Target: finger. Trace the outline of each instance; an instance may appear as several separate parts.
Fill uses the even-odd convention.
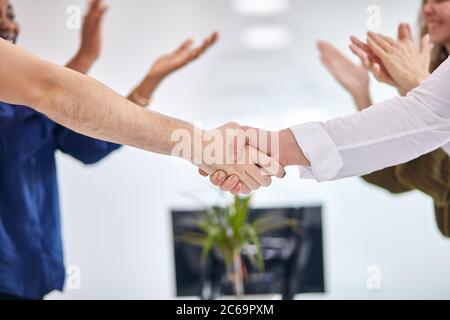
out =
[[[198,169],[198,173],[202,176],[204,177],[208,177],[209,175],[209,174],[200,169]]]
[[[246,168],[246,170],[247,174],[255,180],[260,186],[267,187],[271,185],[272,181],[271,177],[265,173],[262,169],[255,165],[251,165]]]
[[[98,8],[102,1],[103,0],[90,0],[89,3],[89,7],[88,5],[89,10],[93,10],[97,8]]]
[[[246,164],[246,172],[257,182],[262,186],[267,187],[271,184],[271,176],[274,174],[268,174],[265,170],[269,171],[270,169],[275,170],[272,168],[270,168],[271,162],[271,158],[252,147],[248,147],[249,163],[250,164]],[[257,166],[258,162],[267,168],[263,169]]]
[[[212,39],[211,44],[215,44],[219,39],[220,35],[219,32],[218,33],[217,31],[212,34]]]
[[[230,189],[230,193],[234,195],[238,195],[240,194],[242,190],[242,185],[243,187],[242,183],[238,183],[238,185],[236,187],[231,190]]]
[[[393,47],[397,46],[397,41],[394,39],[390,37],[386,36],[382,34],[377,34],[376,37],[384,41],[389,45],[388,51],[389,49],[390,51]]]
[[[372,72],[376,79],[381,82],[382,81],[383,81],[382,77],[381,66],[377,63],[375,63],[372,68]]]
[[[210,181],[213,185],[218,186],[220,187],[224,182],[227,178],[227,174],[226,173],[222,171],[219,171],[210,176]]]
[[[248,172],[250,170],[246,170],[249,168],[247,168],[242,172],[240,172],[238,176],[239,176],[241,182],[251,190],[258,190],[261,186],[261,184],[254,179]],[[256,165],[255,168],[257,168]]]
[[[218,32],[215,32],[212,34],[207,38],[206,38],[201,46],[193,50],[193,54],[192,55],[195,60],[197,58],[205,52],[212,46],[217,42],[219,36]]]
[[[101,1],[103,0],[91,0],[88,7],[87,14],[87,15],[91,15],[89,14],[96,16],[101,12],[101,8],[106,5]]]
[[[368,38],[368,44],[373,53],[382,60],[387,58],[387,52],[374,40],[370,38]]]
[[[404,23],[400,23],[398,27],[398,39],[401,40],[412,40],[412,36],[409,27],[408,29],[408,25]]]
[[[350,44],[350,49],[360,60],[363,67],[368,70],[372,67],[372,63],[367,54],[367,53],[355,45],[354,44]]]
[[[187,39],[176,49],[175,53],[178,54],[183,52],[187,50],[191,47],[193,43],[193,39]]]
[[[241,184],[240,192],[238,193],[246,195],[251,193],[252,191],[249,187],[242,183]]]
[[[237,187],[237,186],[240,182],[239,177],[235,176],[237,175],[233,175],[229,177],[220,185],[220,189],[225,192],[228,192],[232,190]]]
[[[427,34],[423,36],[421,40],[420,47],[421,53],[424,54],[430,55],[433,48],[433,44],[431,43],[429,34]]]
[[[249,145],[253,147],[267,155],[271,156],[272,152],[272,132],[257,128],[246,126],[242,126],[238,132],[238,135],[243,135],[243,139],[246,145]]]
[[[356,37],[352,35],[351,40],[352,44],[351,49],[354,53],[362,59],[363,65],[369,70],[374,62],[375,56],[369,45],[363,42]]]
[[[206,39],[205,39],[202,45],[192,50],[191,55],[192,59],[196,59],[201,55],[207,51],[212,44],[212,39],[210,38]]]
[[[412,30],[410,24],[407,23],[405,24],[407,28],[410,35],[410,39],[413,40],[413,35]]]
[[[374,46],[381,54],[385,55],[392,50],[392,45],[380,36],[369,31],[368,36],[368,44],[370,49],[377,55],[379,55],[376,51],[375,53]]]
[[[206,165],[202,165],[198,167],[200,168],[199,169],[203,172],[207,174],[208,176],[211,175],[212,175],[216,172],[213,169]]]
[[[351,36],[350,39],[352,43],[353,44],[357,47],[366,52],[367,54],[370,49],[367,44],[360,40],[355,36]]]
[[[101,16],[102,16],[107,12],[109,8],[108,5],[104,4],[102,4],[100,8]]]
[[[101,0],[94,0],[89,8],[88,12],[87,12],[86,16],[90,17],[94,20],[92,21],[98,22],[104,15],[108,10],[108,6]]]
[[[204,44],[204,48],[207,49],[212,46],[212,45],[215,41],[214,36],[214,34],[211,35],[207,38],[205,39]]]
[[[93,18],[97,23],[101,21],[105,15],[108,10],[108,6],[104,4],[102,4],[93,14]]]
[[[318,44],[319,51],[320,51],[322,55],[327,56],[335,57],[343,59],[346,59],[346,57],[335,47],[331,44],[327,42],[323,41],[319,41]]]
[[[208,40],[205,40],[201,46],[196,48],[191,51],[190,56],[192,60],[196,59],[205,52],[208,48]]]
[[[252,161],[260,167],[264,174],[271,176],[275,176],[279,178],[283,178],[286,174],[285,170],[282,165],[279,164],[278,160],[275,159],[280,157],[277,156],[279,155],[272,155],[272,157],[270,157],[262,152],[258,151],[257,150],[256,158],[252,159]]]
[[[331,73],[335,74],[337,72],[336,69],[339,65],[343,61],[349,62],[346,57],[342,55],[340,51],[338,51],[335,47],[330,44],[329,43],[320,41],[319,43],[318,41],[318,47],[320,54],[320,59],[327,69],[331,71]]]

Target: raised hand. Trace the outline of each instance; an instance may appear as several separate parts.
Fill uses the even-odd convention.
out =
[[[431,58],[432,45],[430,41],[429,35],[425,35],[421,40],[419,49],[414,43],[410,31],[406,24],[401,24],[399,28],[399,40],[395,40],[389,37],[378,34],[368,33],[368,45],[372,52],[380,59],[394,81],[396,82],[401,93],[405,94],[421,84],[429,75],[429,69]]]
[[[427,34],[423,37],[419,48],[414,44],[410,27],[406,24],[400,24],[398,30],[398,41],[389,37],[369,32],[366,45],[353,36],[351,48],[354,53],[359,56],[364,63],[365,67],[372,71],[376,78],[380,81],[387,83],[396,87],[403,95],[419,85],[424,80],[429,76],[429,68],[432,45]]]
[[[102,32],[101,28],[104,15],[108,9],[102,0],[90,0],[89,8],[85,16],[82,29],[82,39],[81,44],[80,51],[87,56],[93,59],[97,59],[100,56],[102,43]]]
[[[368,45],[360,40],[356,37],[352,35],[351,40],[350,49],[360,60],[363,67],[367,70],[371,72],[378,81],[393,86],[397,88],[398,86],[396,82],[392,78],[384,66],[383,62],[373,53]]]
[[[318,46],[321,56],[321,61],[328,70],[335,78],[352,96],[359,110],[369,107],[372,104],[369,89],[369,75],[367,70],[363,67],[355,64],[347,58],[333,46],[326,42],[319,42]]]
[[[162,79],[177,70],[185,66],[202,55],[212,46],[217,42],[219,35],[216,31],[204,40],[201,46],[197,47],[193,47],[194,42],[191,38],[182,43],[175,51],[168,54],[162,56],[156,60],[151,69],[149,74],[153,77]]]
[[[201,46],[197,47],[193,47],[193,40],[191,39],[185,41],[174,51],[168,54],[166,54],[157,59],[146,76],[141,82],[129,95],[130,100],[137,100],[133,102],[143,105],[138,100],[149,101],[159,84],[169,75],[187,65],[202,55],[212,46],[217,42],[219,35],[216,31],[214,33],[204,40]]]
[[[103,18],[108,9],[102,0],[90,0],[88,10],[84,18],[81,34],[81,42],[79,50],[75,56],[66,66],[67,67],[82,73],[86,74],[100,55],[102,44],[102,29],[101,29]]]

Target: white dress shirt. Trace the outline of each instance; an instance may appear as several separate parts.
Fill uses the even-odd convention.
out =
[[[412,91],[405,97],[398,97],[375,105],[361,112],[345,117],[323,122],[313,122],[299,125],[291,128],[300,148],[311,163],[311,167],[302,167],[300,171],[303,178],[312,178],[318,181],[324,181],[340,179],[347,177],[365,175],[392,166],[407,162],[442,147],[450,155],[450,57],[420,86]]]

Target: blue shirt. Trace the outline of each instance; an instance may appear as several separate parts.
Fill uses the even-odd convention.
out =
[[[59,150],[70,155],[85,164],[96,163],[121,146],[80,135],[55,123],[43,115],[27,107],[10,105],[0,102],[0,292],[26,298],[37,299],[54,290],[62,290],[64,284],[65,272],[60,225],[60,212],[55,157],[55,152]]]

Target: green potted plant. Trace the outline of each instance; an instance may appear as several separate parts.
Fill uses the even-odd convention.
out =
[[[202,247],[202,260],[204,264],[211,250],[215,250],[223,257],[226,267],[228,279],[232,281],[234,293],[239,300],[244,296],[244,280],[243,259],[242,254],[245,253],[253,267],[260,272],[264,271],[264,260],[259,237],[265,233],[289,227],[297,227],[298,221],[294,219],[289,219],[271,214],[267,214],[251,222],[248,221],[251,197],[241,198],[236,196],[231,204],[223,208],[215,207],[207,211],[196,219],[190,222],[190,226],[195,228],[195,231],[191,230],[183,233],[178,240],[182,241],[189,244]]]

